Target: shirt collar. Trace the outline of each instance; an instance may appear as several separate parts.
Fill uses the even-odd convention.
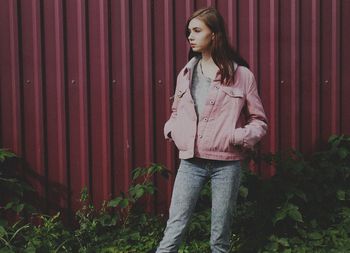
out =
[[[188,80],[191,80],[191,75],[193,72],[193,70],[195,66],[201,58],[201,56],[195,56],[190,59],[190,60],[185,66],[183,71],[183,75],[189,74],[188,76]],[[238,67],[238,65],[235,61],[234,63],[234,70],[236,71]]]

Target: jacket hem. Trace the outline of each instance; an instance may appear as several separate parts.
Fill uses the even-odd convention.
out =
[[[194,152],[179,151],[179,158],[182,159],[187,159],[195,157],[200,158],[214,160],[233,161],[238,160],[242,160],[246,157],[245,156],[244,154],[237,154],[226,152],[218,152],[212,153],[214,152],[198,151]]]

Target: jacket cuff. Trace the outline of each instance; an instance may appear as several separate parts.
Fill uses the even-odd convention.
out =
[[[238,128],[234,130],[233,135],[233,144],[236,145],[243,145],[244,142],[245,130],[244,128]]]

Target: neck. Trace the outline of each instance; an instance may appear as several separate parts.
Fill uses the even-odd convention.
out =
[[[211,53],[207,51],[206,52],[202,52],[202,61],[207,62],[213,62],[213,60],[211,56]]]

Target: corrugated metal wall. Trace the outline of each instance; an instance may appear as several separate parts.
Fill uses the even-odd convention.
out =
[[[176,151],[172,145],[164,141],[162,131],[164,122],[169,116],[176,75],[186,62],[188,47],[184,34],[184,25],[188,16],[197,8],[211,5],[217,7],[225,18],[231,42],[248,61],[258,80],[260,93],[270,121],[269,133],[262,143],[262,151],[275,151],[292,147],[307,153],[319,148],[331,133],[350,133],[350,32],[350,0],[211,0],[201,1],[147,0],[0,0],[0,83],[1,87],[0,120],[0,146],[12,149],[24,158],[28,165],[36,174],[34,183],[49,209],[60,207],[68,209],[76,208],[82,186],[88,186],[96,204],[129,189],[131,169],[155,162],[164,164],[175,173],[177,164]],[[174,175],[167,181],[158,177],[154,179],[159,189],[157,197],[147,199],[147,210],[166,211],[169,203]],[[265,175],[271,174],[270,168],[260,168]]]

